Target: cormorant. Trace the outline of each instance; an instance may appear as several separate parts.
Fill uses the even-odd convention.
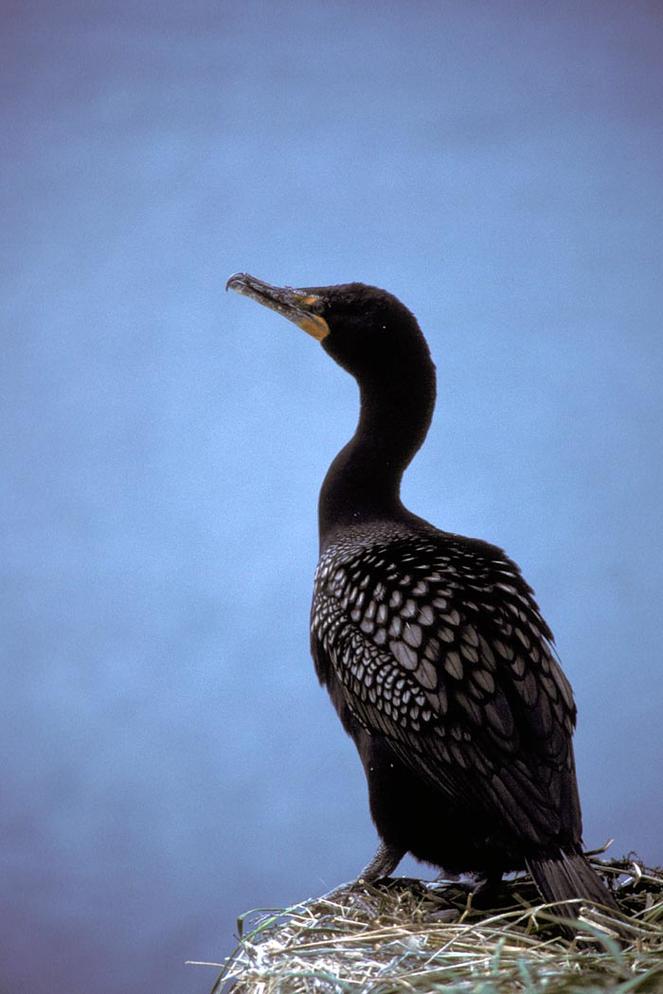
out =
[[[280,312],[319,341],[326,352],[359,382],[360,416],[354,436],[330,464],[319,497],[320,560],[316,572],[311,617],[311,647],[317,675],[327,689],[344,728],[355,742],[366,774],[371,813],[382,843],[361,876],[369,880],[389,876],[406,853],[449,872],[476,874],[490,888],[508,871],[529,868],[544,901],[584,899],[617,908],[614,900],[582,854],[580,809],[572,748],[576,711],[571,688],[554,656],[553,637],[518,566],[501,549],[486,542],[442,531],[406,509],[400,498],[401,476],[425,438],[433,413],[436,391],[435,368],[425,339],[413,314],[391,293],[359,283],[298,289],[274,287],[244,273],[231,276],[226,286]]]

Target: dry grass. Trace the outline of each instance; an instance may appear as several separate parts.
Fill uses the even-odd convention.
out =
[[[635,859],[593,862],[600,874],[611,883],[623,914],[618,920],[594,907],[582,910],[577,937],[570,941],[562,937],[549,905],[538,904],[531,878],[523,875],[507,884],[500,906],[490,911],[474,910],[468,889],[457,883],[429,884],[404,878],[376,886],[364,883],[344,885],[329,894],[282,911],[246,913],[239,921],[240,942],[225,964],[205,964],[224,968],[211,994],[369,994],[471,994],[600,994],[663,994],[663,872],[644,869]]]

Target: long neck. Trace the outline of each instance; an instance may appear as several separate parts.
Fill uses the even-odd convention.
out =
[[[321,548],[326,545],[334,531],[340,526],[378,519],[399,519],[407,513],[400,500],[401,479],[407,466],[424,441],[432,416],[435,400],[435,369],[427,354],[389,381],[360,382],[360,417],[354,436],[335,458],[329,468],[321,489],[319,503],[319,525]]]

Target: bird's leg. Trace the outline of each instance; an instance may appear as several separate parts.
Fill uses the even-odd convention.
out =
[[[371,882],[388,876],[394,871],[405,854],[406,850],[394,845],[382,841],[379,846],[373,858],[364,868],[358,876],[358,879]]]
[[[491,870],[478,879],[477,883],[472,892],[472,905],[477,908],[482,909],[494,907],[499,898],[500,893],[502,889],[502,872],[498,870]]]

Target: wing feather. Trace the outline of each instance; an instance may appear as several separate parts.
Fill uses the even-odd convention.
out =
[[[452,805],[473,805],[504,823],[520,837],[540,844],[561,831],[563,797],[577,835],[580,830],[571,741],[576,714],[570,687],[552,653],[552,637],[518,568],[493,547],[476,542],[469,556],[463,543],[453,535],[414,549],[411,541],[353,555],[351,561],[320,562],[311,619],[318,673],[323,683],[338,682],[344,708],[370,733],[384,736],[409,769],[441,791]],[[407,574],[398,565],[407,553]]]

